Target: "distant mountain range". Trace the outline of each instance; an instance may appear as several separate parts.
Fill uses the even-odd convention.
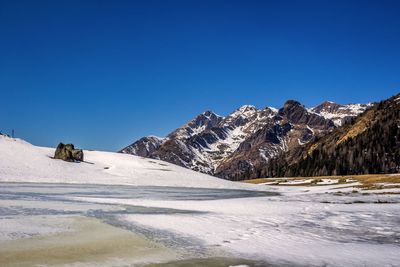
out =
[[[248,178],[258,174],[271,160],[291,151],[296,151],[300,148],[304,147],[347,123],[373,105],[371,104],[354,104],[342,105],[331,102],[325,102],[313,108],[307,108],[297,101],[289,100],[279,109],[268,107],[261,109],[246,104],[225,117],[219,116],[211,111],[207,111],[199,115],[164,138],[152,136],[144,137],[118,152],[125,153],[162,160],[202,172],[233,180]]]

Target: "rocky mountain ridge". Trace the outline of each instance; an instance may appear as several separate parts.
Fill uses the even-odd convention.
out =
[[[124,148],[120,152],[163,160],[198,171],[233,180],[238,179],[249,174],[256,168],[285,151],[291,150],[296,147],[305,145],[319,136],[331,131],[351,118],[364,111],[369,106],[359,104],[341,105],[330,102],[325,102],[313,108],[307,109],[301,103],[289,99],[280,110],[269,107],[259,109],[250,105],[244,105],[225,117],[219,116],[211,111],[207,111],[199,115],[189,122],[171,133],[165,139],[152,136],[145,137]]]

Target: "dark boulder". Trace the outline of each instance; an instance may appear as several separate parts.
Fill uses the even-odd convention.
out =
[[[61,159],[65,161],[72,162],[79,161],[83,161],[84,157],[83,152],[81,149],[75,149],[73,144],[66,144],[60,143],[57,147],[55,152],[54,159]]]

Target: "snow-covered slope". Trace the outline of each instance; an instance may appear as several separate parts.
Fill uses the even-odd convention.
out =
[[[118,184],[141,185],[166,186],[196,187],[211,188],[249,188],[248,186],[231,182],[200,173],[162,161],[144,158],[126,154],[84,150],[85,162],[79,163],[71,163],[60,160],[55,160],[51,158],[54,154],[54,148],[38,147],[19,139],[15,139],[0,135],[0,182],[29,182],[62,183],[103,184]]]

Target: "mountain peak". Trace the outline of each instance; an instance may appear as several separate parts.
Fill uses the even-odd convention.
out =
[[[286,107],[297,106],[301,106],[303,105],[299,102],[295,100],[287,100],[284,105],[284,109]]]
[[[153,135],[145,137],[144,137],[124,148],[119,151],[121,153],[138,155],[139,156],[145,157],[149,157],[152,153],[158,149],[165,140],[165,138],[158,137]]]
[[[210,117],[214,116],[217,117],[221,117],[212,111],[210,110],[208,110],[202,113],[202,115],[204,115],[206,117]]]
[[[317,113],[322,111],[333,110],[338,108],[343,105],[341,105],[331,101],[325,101],[320,104],[310,109],[310,111],[316,112]]]
[[[269,110],[273,112],[274,113],[278,113],[279,109],[278,109],[274,107],[268,106],[263,109],[265,110]]]
[[[225,118],[225,121],[228,122],[233,121],[238,119],[242,120],[246,118],[251,117],[256,114],[258,110],[257,109],[255,106],[249,105],[244,105],[234,111]]]
[[[211,111],[208,110],[200,114],[193,119],[167,136],[170,138],[177,138],[178,135],[181,138],[188,138],[193,136],[218,125],[223,119],[224,118],[220,116]]]
[[[299,102],[295,100],[290,100],[286,101],[283,107],[279,110],[279,114],[282,116],[287,115],[289,115],[293,113],[302,113],[307,112],[304,106]]]
[[[252,111],[256,111],[257,109],[255,106],[251,105],[244,105],[242,106],[241,106],[238,110],[242,112]]]
[[[324,101],[324,102],[319,105],[322,106],[328,106],[326,107],[331,106],[335,106],[340,105],[332,101]]]

